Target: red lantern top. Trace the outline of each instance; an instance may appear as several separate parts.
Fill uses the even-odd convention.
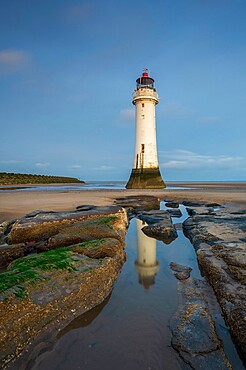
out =
[[[146,67],[143,71],[142,76],[136,80],[137,88],[138,89],[142,87],[147,87],[153,89],[154,89],[154,79],[150,77],[149,76],[148,70]]]

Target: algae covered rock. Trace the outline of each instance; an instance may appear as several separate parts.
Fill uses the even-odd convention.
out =
[[[57,234],[49,238],[47,243],[49,248],[53,249],[62,246],[80,243],[84,241],[88,241],[96,239],[107,238],[114,238],[123,241],[124,239],[124,233],[120,232],[120,230],[117,230],[112,226],[114,221],[117,219],[117,216],[108,216],[98,219],[91,219],[76,223],[64,228]]]
[[[125,261],[125,234],[128,221],[125,210],[119,207],[96,207],[91,211],[55,212],[34,212],[26,217],[13,223],[8,235],[9,240],[24,240],[24,244],[16,245],[10,245],[6,248],[16,252],[20,249],[18,257],[24,253],[29,245],[38,247],[42,246],[51,250],[18,258],[9,263],[7,270],[1,273],[0,286],[0,318],[1,322],[0,335],[0,367],[3,367],[22,352],[35,338],[44,336],[48,329],[50,333],[56,333],[74,317],[87,311],[101,302],[110,294],[114,283]],[[29,242],[34,239],[35,243]]]
[[[45,240],[56,234],[65,228],[87,219],[97,219],[103,217],[108,217],[112,216],[118,212],[120,213],[124,212],[121,207],[113,206],[107,207],[95,207],[89,210],[81,210],[66,212],[52,212],[36,211],[14,222],[7,236],[10,244],[25,242]]]

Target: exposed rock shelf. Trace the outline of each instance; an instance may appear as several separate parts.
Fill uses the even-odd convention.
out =
[[[1,367],[5,365],[21,353],[26,346],[37,337],[48,331],[60,328],[73,317],[86,311],[103,301],[111,291],[115,280],[125,260],[125,235],[127,224],[127,214],[121,207],[99,207],[89,211],[61,212],[34,212],[19,220],[2,226],[2,237],[5,241],[23,244],[1,247],[2,265],[11,262],[7,267],[6,271],[1,273],[0,292],[0,318],[1,322],[0,337]],[[29,251],[36,252],[47,250],[43,252],[16,259],[20,255],[25,254]],[[8,259],[5,258],[8,249]]]
[[[225,355],[222,344],[217,336],[213,319],[209,311],[208,305],[204,296],[203,293],[205,282],[189,278],[185,279],[182,278],[178,283],[179,302],[180,301],[178,309],[171,321],[172,339],[172,346],[179,354],[182,359],[191,366],[192,369],[232,369],[232,368]],[[182,266],[182,270],[188,272],[189,268]],[[172,266],[172,269],[177,270],[177,266]],[[179,264],[179,270],[181,270],[181,266]],[[176,278],[181,279],[175,274]]]
[[[199,264],[202,271],[212,286],[218,299],[227,323],[238,346],[245,363],[246,361],[246,322],[245,318],[246,306],[246,292],[245,288],[246,278],[246,211],[230,208],[218,208],[217,205],[205,206],[197,205],[188,211],[192,216],[185,221],[183,225],[184,231],[190,239],[196,250]]]

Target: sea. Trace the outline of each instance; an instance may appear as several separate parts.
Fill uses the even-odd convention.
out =
[[[9,191],[17,192],[34,191],[38,191],[43,192],[47,191],[62,192],[66,191],[91,190],[121,190],[125,189],[126,181],[89,181],[83,184],[59,185],[39,185],[35,186],[35,185],[30,186],[26,185],[20,186],[16,185],[0,187],[0,192]],[[178,186],[178,183],[177,186],[167,186],[166,190],[167,189],[189,189],[186,187]]]

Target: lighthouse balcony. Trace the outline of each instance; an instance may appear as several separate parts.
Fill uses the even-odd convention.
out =
[[[154,100],[156,103],[157,105],[158,101],[158,96],[157,92],[153,89],[151,89],[144,87],[146,88],[140,88],[134,91],[133,96],[133,102],[137,101],[138,100],[147,99]]]

